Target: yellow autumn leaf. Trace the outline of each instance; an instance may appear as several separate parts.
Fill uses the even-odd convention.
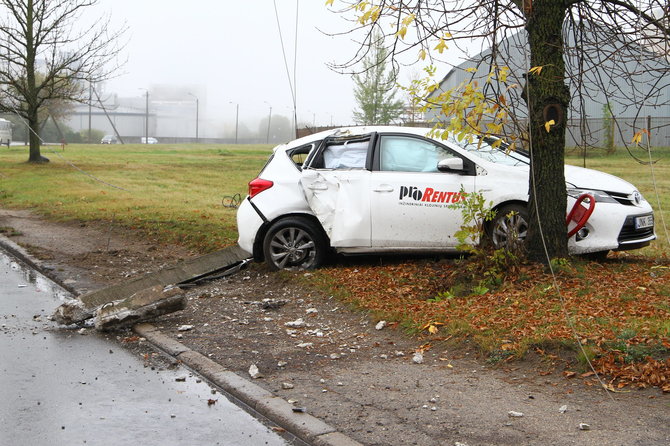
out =
[[[633,137],[632,142],[639,145],[642,141],[642,138],[644,134],[650,135],[647,129],[641,129],[641,130],[635,133]]]
[[[407,26],[411,24],[415,19],[415,15],[414,14],[410,14],[402,20],[402,24],[405,26]]]
[[[429,333],[434,334],[435,334],[439,331],[438,327],[434,325],[430,325],[428,328]]]
[[[465,71],[472,73],[474,73],[478,70],[477,69],[476,67],[469,67],[471,68],[467,68]]]
[[[419,59],[424,60],[425,60],[426,56],[427,56],[427,52],[423,49],[419,51]]]
[[[333,4],[334,0],[326,0],[325,5],[328,6],[333,6]]]
[[[434,49],[438,51],[440,54],[443,53],[444,50],[448,48],[445,41],[442,39],[441,38],[438,44]]]
[[[544,126],[546,131],[549,132],[550,132],[551,127],[555,125],[555,121],[554,120],[550,120],[550,121],[545,122]]]
[[[396,32],[396,36],[401,37],[399,38],[404,39],[405,36],[407,32],[407,27],[405,26],[401,28]]]
[[[538,66],[530,68],[529,73],[535,75],[540,75],[543,68],[543,66]]]

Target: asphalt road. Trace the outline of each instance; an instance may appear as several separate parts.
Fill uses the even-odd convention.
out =
[[[106,445],[140,444],[145,445],[284,445],[288,443],[267,427],[218,393],[212,393],[212,388],[184,369],[154,369],[145,366],[143,359],[91,330],[82,336],[77,330],[59,327],[47,318],[66,296],[66,292],[49,280],[19,264],[0,251],[0,444],[13,446]],[[215,404],[208,404],[208,400],[216,400]]]

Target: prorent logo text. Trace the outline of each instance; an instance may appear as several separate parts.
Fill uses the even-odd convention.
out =
[[[443,203],[457,203],[464,200],[466,193],[441,191],[437,191],[432,188],[428,187],[422,190],[414,186],[401,186],[400,189],[399,200],[409,199],[422,202]]]

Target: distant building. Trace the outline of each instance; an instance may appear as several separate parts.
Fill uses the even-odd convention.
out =
[[[577,72],[579,65],[575,53],[583,50],[571,40],[568,46],[573,49],[568,51],[565,57],[568,74],[567,82],[571,89],[572,99],[568,115],[568,131],[566,145],[571,146],[602,146],[604,138],[603,126],[604,120],[604,107],[609,100],[612,116],[616,119],[615,146],[630,143],[635,132],[643,128],[651,128],[651,146],[670,146],[670,64],[667,59],[667,44],[656,38],[645,48],[640,48],[637,43],[624,50],[615,47],[614,40],[603,36],[599,54],[608,56],[598,61],[598,67],[580,78],[569,76]],[[528,110],[520,96],[521,87],[526,81],[522,78],[529,68],[528,56],[524,50],[527,46],[525,31],[502,40],[498,48],[498,65],[510,67],[520,86],[511,92],[517,118],[525,119]],[[481,85],[488,74],[489,63],[480,63],[493,55],[489,49],[451,69],[440,82],[440,89],[428,96],[427,100],[472,79],[478,80]],[[627,52],[638,51],[649,70],[622,56]],[[433,110],[426,113],[425,120],[430,121],[450,119]],[[621,76],[623,70],[634,73],[631,77]],[[580,115],[587,117],[583,124],[579,120]],[[598,85],[605,85],[605,93]],[[568,32],[569,37],[573,40],[573,33]],[[658,88],[654,95],[649,92]]]
[[[77,104],[64,124],[76,131],[86,131],[90,128],[100,130],[107,134],[113,134],[117,133],[128,143],[137,143],[146,133],[146,121],[148,116],[148,132],[150,137],[156,137],[160,140],[169,139],[194,139],[196,132],[196,101],[189,91],[193,91],[198,94],[197,89],[177,88],[162,86],[156,86],[149,89],[148,108],[145,93],[139,92],[135,97],[120,97],[116,94],[108,95],[101,94],[102,104],[93,93],[92,105],[82,104]],[[204,92],[199,103],[200,111],[204,106]]]

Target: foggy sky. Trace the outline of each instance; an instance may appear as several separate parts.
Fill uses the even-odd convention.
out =
[[[118,76],[104,85],[105,93],[117,93],[124,97],[144,95],[142,88],[169,85],[187,88],[199,96],[202,120],[221,119],[231,123],[235,117],[235,104],[239,104],[239,122],[259,119],[267,114],[271,105],[273,115],[291,116],[292,102],[274,8],[273,0],[193,0],[189,2],[173,0],[101,0],[99,7],[88,12],[97,16],[111,12],[111,26],[117,28],[125,25],[129,28],[125,37],[127,44],[122,56],[128,59]],[[298,13],[297,82],[298,121],[323,125],[352,123],[352,111],[355,107],[350,76],[335,73],[325,65],[329,62],[342,62],[351,57],[356,48],[349,37],[329,37],[320,32],[316,27],[329,31],[342,31],[349,25],[326,8],[322,0],[300,0]],[[291,77],[293,73],[296,20],[296,0],[276,0]]]

